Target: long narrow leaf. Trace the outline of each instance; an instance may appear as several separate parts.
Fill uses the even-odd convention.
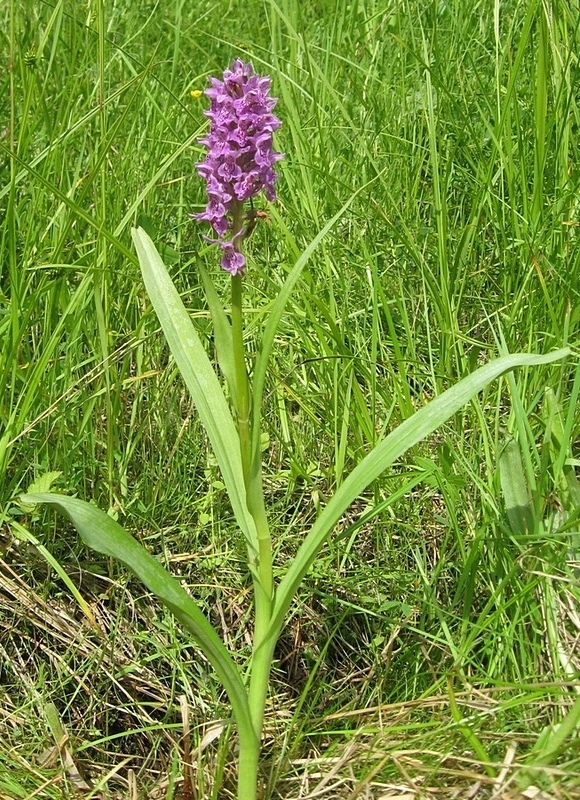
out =
[[[344,215],[355,198],[382,174],[382,171],[370,181],[359,188],[324,226],[301,254],[286,279],[268,314],[268,319],[264,330],[261,349],[255,361],[252,388],[252,419],[257,421],[260,417],[263,393],[269,360],[279,323],[292,291],[304,268],[319,245],[336,223]],[[254,423],[252,441],[252,461],[254,465],[261,455],[260,434],[260,426]]]
[[[235,369],[233,353],[233,336],[230,322],[220,300],[212,280],[202,263],[198,263],[198,269],[201,276],[207,301],[213,324],[215,344],[219,366],[227,382],[230,392],[234,399],[234,407],[237,406],[235,395],[236,390]]]
[[[79,499],[53,493],[22,494],[21,501],[31,504],[48,504],[55,507],[71,520],[85,544],[93,550],[117,560],[130,569],[196,639],[201,649],[214,668],[228,694],[238,725],[251,735],[253,730],[249,712],[246,690],[236,666],[218,635],[197,605],[171,574],[133,537],[103,511]]]
[[[580,727],[580,698],[577,698],[574,704],[565,715],[561,722],[542,732],[527,759],[526,764],[515,777],[520,788],[524,789],[536,782],[540,773],[540,768],[554,763],[559,757],[567,746],[572,747],[577,741],[577,732]]]
[[[54,570],[78,604],[81,610],[86,617],[93,628],[97,633],[102,634],[101,629],[95,618],[91,608],[65,570],[59,562],[26,527],[13,520],[11,526],[14,535],[24,541],[28,542],[34,546],[38,552]]]
[[[545,406],[548,419],[547,428],[550,433],[550,439],[549,444],[552,457],[552,467],[560,495],[559,499],[568,513],[573,513],[580,509],[580,483],[577,478],[575,468],[569,461],[573,454],[571,446],[573,439],[563,425],[559,403],[553,390],[548,387],[545,394]],[[573,393],[577,391],[579,371],[575,381]],[[574,403],[574,394],[571,395],[570,404]]]
[[[179,295],[151,239],[142,228],[132,230],[133,239],[137,252],[145,285],[176,363],[191,394],[219,465],[234,513],[251,549],[257,552],[257,536],[254,522],[247,508],[238,434],[220,384],[211,363]]]
[[[270,631],[277,635],[298,586],[331,531],[350,504],[387,468],[403,455],[406,451],[431,434],[493,380],[516,367],[548,364],[565,357],[570,353],[569,348],[563,348],[544,355],[514,354],[494,360],[459,382],[422,408],[400,425],[371,451],[340,486],[308,533],[277,590]]]

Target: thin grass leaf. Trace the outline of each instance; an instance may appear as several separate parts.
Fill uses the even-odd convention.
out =
[[[482,764],[488,776],[492,778],[496,776],[497,772],[492,764],[492,760],[483,743],[474,730],[469,720],[465,720],[458,706],[453,685],[453,680],[451,676],[447,676],[447,685],[449,701],[449,705],[452,718],[469,746],[477,756]]]
[[[324,226],[301,254],[286,279],[276,299],[272,305],[264,331],[261,349],[255,361],[252,388],[252,417],[254,421],[260,418],[263,393],[268,368],[269,360],[279,323],[294,287],[310,258],[324,238],[331,230],[336,223],[346,212],[356,197],[380,176],[380,174],[359,188]],[[254,465],[261,454],[260,429],[258,425],[254,425],[252,439],[252,461]]]
[[[31,167],[29,163],[22,159],[0,142],[0,148],[7,159],[12,159],[22,167],[24,171],[46,191],[49,196],[53,195],[76,216],[80,218],[96,231],[102,234],[103,238],[129,261],[134,261],[134,256],[117,237],[108,230],[101,220],[93,216],[68,196],[67,192],[61,190],[55,183],[48,180],[41,174]]]
[[[538,767],[547,766],[555,762],[577,732],[580,726],[580,698],[578,698],[560,723],[549,728],[542,732],[527,761],[525,766],[517,776],[518,783],[523,790],[538,780]]]
[[[536,78],[534,112],[534,168],[532,214],[534,224],[538,224],[542,213],[543,201],[546,140],[546,122],[548,114],[549,51],[548,23],[543,5],[538,6],[538,14],[536,36],[537,43],[536,54]]]
[[[400,425],[372,450],[350,474],[331,499],[309,532],[277,590],[272,617],[271,632],[278,631],[300,583],[334,526],[351,503],[386,469],[412,447],[432,433],[458,411],[491,382],[505,373],[517,367],[543,365],[565,358],[570,352],[569,348],[562,348],[545,355],[515,354],[503,357],[490,362],[462,380],[422,408]]]
[[[96,620],[91,608],[65,570],[57,560],[26,527],[14,520],[10,524],[13,532],[16,538],[29,543],[33,545],[39,553],[54,570],[63,582],[77,602],[82,612],[88,620],[92,628],[101,636],[103,632]]]
[[[545,404],[548,421],[547,427],[550,434],[550,446],[555,477],[560,493],[560,499],[568,513],[572,513],[580,509],[580,483],[576,475],[574,466],[569,459],[573,456],[570,435],[564,428],[560,406],[554,392],[551,388],[546,388]]]
[[[247,508],[238,434],[220,384],[211,363],[179,295],[153,243],[144,230],[139,228],[132,231],[145,285],[174,358],[193,399],[219,465],[234,513],[252,552],[257,552],[257,537],[254,522]]]

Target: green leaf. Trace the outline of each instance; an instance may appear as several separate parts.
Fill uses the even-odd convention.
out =
[[[332,529],[349,506],[381,473],[412,447],[435,431],[492,381],[516,367],[543,365],[562,359],[571,353],[569,348],[563,348],[544,355],[515,354],[496,359],[462,380],[408,418],[375,447],[349,475],[330,500],[305,538],[286,574],[278,586],[273,611],[270,631],[272,635],[277,635],[297,588]]]
[[[62,474],[62,471],[50,471],[40,475],[28,486],[27,493],[34,493],[49,492],[52,488],[54,483],[59,479]],[[27,513],[32,513],[35,507],[21,504],[23,511]]]
[[[22,541],[26,541],[34,546],[38,552],[55,571],[68,589],[71,594],[76,600],[79,606],[93,628],[96,632],[102,635],[102,631],[95,618],[91,608],[65,570],[57,560],[27,528],[15,520],[10,523],[12,531],[15,537]],[[36,508],[36,504],[27,504],[21,503],[22,508],[33,510]]]
[[[500,481],[505,503],[508,520],[511,529],[514,534],[519,536],[534,531],[534,514],[530,490],[526,478],[519,445],[517,441],[511,439],[504,448],[499,459],[499,465]]]
[[[196,639],[201,649],[211,663],[227,691],[239,728],[245,727],[245,733],[251,736],[253,732],[245,688],[235,663],[216,632],[197,605],[174,577],[133,537],[103,511],[82,500],[52,493],[25,494],[19,499],[28,504],[48,504],[55,507],[70,519],[86,545],[97,552],[117,560],[130,569]]]
[[[62,744],[66,739],[66,732],[63,725],[57,708],[53,703],[49,702],[44,704],[41,706],[45,716],[49,728],[57,746],[62,746]]]
[[[213,324],[215,344],[219,366],[225,378],[236,407],[236,386],[232,331],[231,325],[217,293],[213,282],[203,265],[199,262],[198,267],[202,280]]]
[[[552,389],[547,388],[545,395],[545,406],[547,419],[547,426],[550,436],[549,442],[555,479],[560,493],[560,500],[568,513],[573,513],[580,508],[580,483],[577,478],[572,460],[571,435],[564,428],[560,406]]]
[[[247,507],[238,433],[218,379],[186,309],[152,241],[145,231],[139,228],[132,230],[133,239],[137,252],[146,288],[174,358],[193,399],[203,425],[207,433],[222,474],[236,519],[246,538],[251,554],[257,553],[257,536],[254,522]]]
[[[536,765],[540,764],[545,765],[553,763],[569,742],[576,734],[580,726],[580,698],[577,698],[574,704],[568,711],[560,723],[549,728],[547,733],[540,737],[538,744],[533,749],[532,754],[529,760],[532,764]]]
[[[536,782],[538,778],[539,768],[553,764],[568,746],[576,740],[580,726],[580,698],[579,697],[568,711],[561,722],[544,730],[540,735],[530,754],[526,760],[526,765],[516,776],[520,788],[524,789]]]
[[[279,323],[292,291],[304,268],[322,241],[336,223],[346,212],[355,198],[382,174],[382,171],[370,181],[359,188],[324,226],[301,254],[286,279],[269,312],[263,336],[261,349],[255,361],[252,385],[252,420],[256,421],[260,418],[262,401],[269,360]],[[252,439],[252,465],[255,472],[261,457],[260,426],[254,423]]]
[[[180,258],[179,253],[174,249],[164,243],[160,243],[158,249],[162,258],[166,264],[174,265],[179,262]],[[158,236],[153,223],[149,216],[143,213],[139,213],[136,222],[137,227],[142,228],[152,240]]]

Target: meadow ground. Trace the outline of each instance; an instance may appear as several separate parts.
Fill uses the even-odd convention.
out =
[[[251,0],[148,3],[143,0],[5,0],[0,9],[3,60],[0,131],[0,798],[231,798],[235,740],[223,691],[195,646],[127,571],[83,548],[73,529],[52,511],[22,507],[17,498],[33,484],[92,500],[123,523],[189,587],[231,648],[247,655],[250,629],[244,549],[215,462],[143,287],[129,231],[136,222],[150,230],[211,353],[212,329],[197,266],[205,263],[227,301],[227,282],[204,226],[189,217],[206,202],[195,164],[202,155],[206,81],[240,57],[272,77],[281,127],[279,199],[252,236],[246,285],[249,352],[256,352],[269,308],[292,266],[329,220],[351,201],[311,255],[282,320],[268,377],[263,439],[267,501],[280,571],[337,485],[385,433],[482,363],[508,352],[544,353],[570,345],[571,356],[555,364],[516,371],[496,382],[386,473],[351,507],[308,575],[279,642],[266,717],[263,772],[269,798],[580,798],[580,679],[578,414],[580,295],[579,139],[580,9],[577,0],[432,0]],[[189,749],[190,783],[184,785],[183,748]]]

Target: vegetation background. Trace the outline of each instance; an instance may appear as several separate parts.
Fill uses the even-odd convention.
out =
[[[217,470],[143,289],[129,233],[136,220],[151,232],[211,349],[211,326],[195,264],[204,261],[227,296],[227,280],[202,226],[189,218],[205,201],[197,175],[207,80],[240,57],[271,77],[281,119],[279,201],[253,235],[247,286],[249,349],[257,347],[268,306],[295,260],[350,197],[351,205],[311,258],[282,323],[270,375],[264,442],[268,498],[280,566],[291,554],[321,505],[375,441],[443,389],[499,353],[578,347],[580,311],[579,131],[580,9],[577,0],[351,0],[248,0],[238,2],[117,0],[5,1],[0,8],[3,70],[0,79],[0,548],[0,797],[13,798],[192,798],[229,797],[232,785],[225,696],[196,649],[125,571],[91,554],[53,512],[22,507],[15,498],[34,484],[91,499],[117,517],[202,599],[228,644],[243,652],[249,641],[243,549]],[[381,479],[341,525],[308,578],[279,645],[266,726],[266,770],[271,798],[580,797],[580,757],[576,732],[580,661],[578,448],[580,371],[574,355],[563,364],[519,372],[494,385],[434,437]],[[194,765],[184,783],[183,747]]]

